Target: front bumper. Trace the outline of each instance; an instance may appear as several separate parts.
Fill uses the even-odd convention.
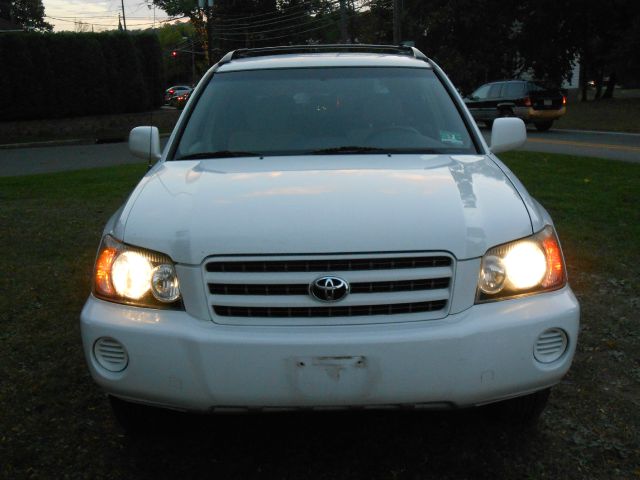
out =
[[[259,327],[219,325],[192,317],[184,312],[153,310],[115,304],[89,297],[81,314],[82,336],[85,354],[93,377],[107,393],[134,401],[184,410],[203,411],[231,409],[262,409],[407,405],[445,408],[483,404],[545,388],[559,382],[570,366],[575,350],[579,324],[579,305],[570,287],[554,292],[476,306],[442,320],[406,323],[320,327]],[[550,328],[562,328],[570,340],[566,352],[552,364],[539,363],[533,356],[534,343],[541,333]],[[111,337],[124,345],[130,359],[123,372],[113,373],[102,368],[94,357],[93,346],[100,337]]]

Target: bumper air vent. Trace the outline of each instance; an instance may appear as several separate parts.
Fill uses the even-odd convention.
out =
[[[534,347],[534,356],[540,363],[550,363],[559,359],[565,352],[568,346],[568,338],[566,334],[563,330],[556,328],[555,328],[544,331],[538,338]]]
[[[127,367],[129,359],[126,350],[122,344],[113,338],[107,337],[101,337],[94,343],[93,354],[98,364],[103,368],[111,372],[121,372]]]

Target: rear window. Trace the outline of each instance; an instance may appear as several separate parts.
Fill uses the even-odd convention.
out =
[[[214,75],[199,99],[184,130],[175,154],[176,160],[208,152],[247,152],[259,155],[287,155],[319,153],[323,150],[350,147],[368,148],[393,153],[413,152],[436,153],[477,153],[464,123],[451,98],[432,70],[423,68],[395,68],[341,67],[337,68],[279,69],[227,72]]]

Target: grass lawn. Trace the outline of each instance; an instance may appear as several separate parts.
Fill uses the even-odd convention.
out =
[[[106,399],[90,377],[80,348],[79,313],[89,292],[92,263],[104,223],[144,173],[144,166],[129,166],[28,177],[0,178],[0,219],[3,246],[0,269],[0,478],[256,478],[452,478],[582,479],[637,478],[640,474],[640,333],[636,319],[640,303],[640,212],[637,201],[640,190],[640,165],[569,156],[518,152],[503,156],[531,192],[553,214],[565,251],[572,285],[582,304],[582,330],[575,362],[567,378],[553,390],[550,402],[537,430],[530,432],[511,430],[488,421],[482,411],[443,413],[396,413],[246,416],[179,418],[192,428],[150,438],[127,438],[112,419]]]
[[[610,131],[640,133],[640,98],[629,98],[621,96],[613,99],[601,99],[597,101],[581,102],[575,99],[569,101],[566,115],[554,123],[554,128],[565,129],[577,129],[601,131]],[[620,95],[617,91],[616,95]]]

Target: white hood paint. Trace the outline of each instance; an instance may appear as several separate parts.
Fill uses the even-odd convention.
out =
[[[528,212],[519,194],[498,166],[485,156],[405,155],[342,155],[338,156],[243,158],[164,162],[149,172],[131,196],[119,220],[116,234],[127,243],[168,254],[178,263],[197,264],[210,255],[255,254],[302,254],[417,251],[449,251],[458,259],[479,257],[493,246],[532,234],[532,227]]]

